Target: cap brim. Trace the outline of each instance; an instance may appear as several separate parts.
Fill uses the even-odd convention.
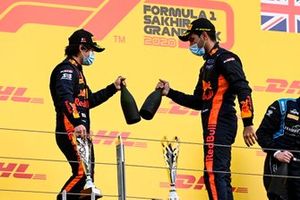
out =
[[[182,35],[177,37],[180,39],[180,40],[185,42],[188,41],[191,34],[191,32],[192,31],[188,30]]]
[[[105,50],[105,48],[101,48],[95,41],[92,46],[95,52],[101,52]]]
[[[105,50],[105,48],[99,48],[101,47],[94,46],[93,48],[95,52],[101,52]]]

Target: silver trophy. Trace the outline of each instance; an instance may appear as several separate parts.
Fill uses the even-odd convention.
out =
[[[166,137],[164,137],[161,143],[162,143],[163,149],[163,153],[166,164],[168,168],[168,176],[169,174],[170,183],[169,200],[179,200],[179,198],[176,192],[176,185],[175,187],[176,182],[176,178],[177,172],[176,174],[178,156],[179,150],[179,142],[178,137],[175,136],[174,140],[172,141],[168,141]]]
[[[91,148],[92,142],[90,139],[84,138],[76,137],[76,141],[78,152],[79,152],[83,168],[86,175],[86,182],[83,189],[80,193],[80,199],[91,199],[91,196],[95,197],[93,198],[96,199],[101,198],[102,196],[101,191],[98,189],[96,187],[92,179],[91,174]]]

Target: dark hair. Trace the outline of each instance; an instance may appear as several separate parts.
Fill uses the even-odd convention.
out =
[[[69,57],[72,56],[77,56],[79,52],[79,44],[71,44],[67,46],[66,45],[65,51],[65,55]]]
[[[215,42],[216,40],[216,33],[211,31],[207,31],[209,32],[206,32],[208,36],[209,36],[211,40]],[[198,35],[200,37],[203,32],[204,31],[194,31],[194,33]]]
[[[215,42],[216,40],[216,32],[210,32],[212,31],[208,32],[207,33],[211,40]]]

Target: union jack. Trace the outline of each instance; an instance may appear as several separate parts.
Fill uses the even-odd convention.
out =
[[[300,33],[300,0],[261,0],[261,29],[263,30],[270,31],[274,31],[291,32]]]

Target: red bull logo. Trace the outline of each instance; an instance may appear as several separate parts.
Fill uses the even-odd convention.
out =
[[[203,80],[202,83],[203,90],[203,94],[202,99],[204,100],[208,100],[212,98],[213,96],[213,91],[211,85],[211,83],[209,82],[207,82]]]
[[[251,105],[251,101],[250,97],[246,97],[248,98],[244,101],[241,101],[241,108],[242,106],[241,113],[241,117],[244,118],[252,117]]]

